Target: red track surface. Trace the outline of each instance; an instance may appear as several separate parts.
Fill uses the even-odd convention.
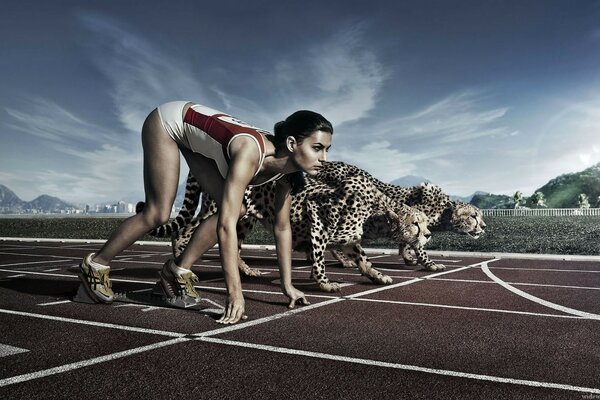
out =
[[[294,281],[312,303],[289,312],[277,282],[278,276],[274,254],[269,249],[243,251],[247,264],[264,272],[259,278],[243,278],[248,320],[235,326],[221,326],[214,321],[224,301],[224,285],[216,250],[195,266],[206,309],[202,312],[119,302],[107,306],[71,302],[79,285],[74,268],[86,253],[97,250],[100,244],[0,241],[0,398],[79,398],[158,398],[238,399],[271,398],[294,399],[445,399],[480,398],[493,399],[600,398],[600,340],[600,261],[555,261],[544,259],[496,259],[490,256],[443,258],[448,270],[439,274],[407,267],[394,255],[373,256],[374,266],[393,277],[393,285],[376,286],[353,270],[340,269],[333,260],[326,265],[329,278],[347,284],[339,294],[322,293],[309,279],[310,269],[300,253],[294,258]],[[157,245],[135,245],[113,263],[111,274],[114,292],[149,293],[171,248]]]

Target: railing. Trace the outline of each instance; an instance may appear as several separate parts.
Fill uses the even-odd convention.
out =
[[[535,209],[520,208],[516,209],[483,209],[481,210],[484,216],[600,216],[600,208],[545,208]]]

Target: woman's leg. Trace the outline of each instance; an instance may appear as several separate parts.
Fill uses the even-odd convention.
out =
[[[222,197],[223,193],[224,181],[214,161],[196,153],[186,150],[181,150],[192,173],[199,183],[203,191],[209,194],[217,204],[221,204]],[[194,233],[184,251],[177,260],[177,264],[183,268],[191,268],[194,262],[200,258],[203,254],[214,246],[218,242],[217,231],[218,213],[204,220]]]
[[[127,219],[114,231],[108,240],[92,260],[98,263],[108,265],[115,256],[130,246],[141,237],[157,226],[168,222],[174,200],[176,195],[179,178],[179,149],[176,143],[163,129],[157,110],[155,110],[147,117],[142,129],[142,140],[144,156],[144,168],[145,206],[142,212]]]

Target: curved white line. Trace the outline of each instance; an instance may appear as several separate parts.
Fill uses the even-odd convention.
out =
[[[534,296],[515,288],[494,275],[489,269],[487,263],[482,263],[481,269],[488,277],[506,289],[518,295],[541,305],[573,315],[589,319],[600,320],[600,315],[585,312],[567,307],[544,300]]]

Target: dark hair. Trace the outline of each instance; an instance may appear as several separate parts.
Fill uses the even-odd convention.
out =
[[[333,126],[327,119],[320,114],[312,111],[304,110],[294,112],[283,121],[276,123],[274,127],[274,143],[276,150],[281,149],[285,144],[287,138],[293,136],[299,144],[307,137],[316,131],[324,131],[333,134]],[[304,175],[302,170],[288,175],[287,179],[291,186],[293,195],[297,193],[304,187]]]
[[[320,114],[312,111],[304,110],[300,110],[287,117],[285,121],[281,121],[275,124],[274,129],[274,143],[277,150],[285,144],[287,137],[292,136],[300,143],[314,132],[319,130],[333,134],[333,128],[331,123]]]

